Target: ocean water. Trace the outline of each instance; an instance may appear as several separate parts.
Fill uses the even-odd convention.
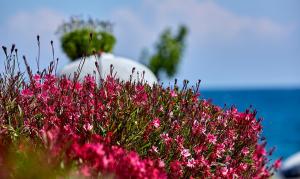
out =
[[[239,111],[243,111],[251,105],[258,111],[257,117],[263,117],[263,131],[262,136],[266,137],[267,141],[267,148],[275,147],[276,149],[271,159],[275,159],[281,157],[285,159],[295,153],[300,151],[300,89],[296,89],[294,90],[207,90],[201,91],[201,98],[211,99],[213,104],[216,104],[223,107],[225,103],[229,107],[235,104]]]

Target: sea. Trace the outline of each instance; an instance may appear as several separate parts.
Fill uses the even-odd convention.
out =
[[[270,159],[274,160],[281,157],[284,159],[300,151],[300,88],[298,89],[265,89],[253,90],[255,89],[247,90],[206,90],[200,91],[201,95],[200,97],[206,99],[211,99],[212,103],[224,107],[225,104],[228,108],[233,105],[237,107],[239,111],[244,111],[251,106],[258,112],[257,117],[263,118],[262,124],[263,128],[262,136],[266,138],[267,142],[267,150],[275,146],[275,151]]]

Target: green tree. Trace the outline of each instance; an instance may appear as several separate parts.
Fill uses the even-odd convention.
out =
[[[148,58],[148,64],[146,64],[158,78],[159,76],[162,71],[166,72],[167,76],[170,77],[174,76],[177,72],[178,66],[182,57],[185,46],[185,41],[188,31],[187,27],[183,26],[180,26],[178,32],[174,35],[172,34],[170,29],[166,29],[160,36],[160,38],[156,45],[155,52],[153,55]]]
[[[112,33],[112,26],[109,22],[105,22],[91,19],[87,20],[87,21],[77,17],[71,17],[70,21],[64,23],[59,27],[57,32],[61,34],[61,44],[63,50],[72,61],[84,56],[88,56],[100,52],[111,52],[116,42],[116,40]]]

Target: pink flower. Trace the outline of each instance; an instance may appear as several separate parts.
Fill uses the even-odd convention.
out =
[[[192,133],[195,135],[199,135],[200,133],[204,134],[206,130],[205,127],[201,126],[200,123],[196,120],[194,120],[193,123],[192,129]]]
[[[160,168],[164,168],[165,166],[165,165],[164,161],[159,159],[158,164],[158,165]]]
[[[249,153],[249,149],[246,147],[244,147],[241,152],[242,152],[243,155],[248,155]]]
[[[160,127],[160,120],[157,118],[156,118],[152,121],[152,125],[156,128]]]
[[[282,163],[281,159],[279,159],[275,161],[273,165],[276,170],[280,168]]]
[[[171,90],[170,93],[171,97],[177,97],[177,93],[173,90]]]
[[[83,125],[84,130],[87,131],[91,131],[93,129],[93,125],[89,124],[91,123],[87,123]]]
[[[220,170],[221,174],[224,176],[226,176],[228,173],[228,171],[227,167],[222,167]]]
[[[152,146],[150,150],[151,152],[155,153],[159,153],[158,148],[159,147],[153,146]]]
[[[86,84],[91,84],[91,85],[95,84],[95,77],[94,77],[90,75],[86,76],[85,77],[84,82],[88,83]]]
[[[180,162],[176,160],[177,161],[172,161],[170,164],[171,175],[173,175],[173,177],[178,177],[176,178],[181,177],[182,177],[183,173],[182,168],[182,166]]]
[[[185,158],[186,158],[192,155],[190,153],[189,150],[190,149],[184,149],[181,151],[181,155]]]
[[[207,137],[208,141],[211,143],[215,144],[217,140],[217,137],[212,134],[208,134]]]
[[[83,168],[82,166],[80,170],[82,175],[86,177],[90,177],[91,175],[90,170],[88,166],[84,165]]]
[[[231,161],[231,157],[230,156],[226,156],[225,161],[226,162],[227,162]]]
[[[246,163],[241,163],[239,167],[243,170],[246,170],[248,166]]]
[[[221,152],[225,152],[225,146],[222,142],[222,144],[218,144],[217,146],[217,150]]]
[[[55,81],[56,79],[55,75],[50,74],[46,74],[44,77],[45,81]]]
[[[33,96],[33,92],[29,89],[24,89],[21,91],[21,95],[26,97],[30,97]]]
[[[183,147],[184,141],[184,137],[180,135],[178,135],[175,137],[175,141],[177,142],[178,147],[182,149]]]
[[[190,158],[192,159],[188,159],[187,167],[192,168],[194,168],[196,163],[197,162],[193,159],[195,158]]]
[[[267,153],[265,147],[262,145],[258,145],[256,148],[256,154],[264,156],[266,156]]]
[[[197,145],[199,146],[195,146],[193,149],[196,154],[199,154],[203,151],[204,147],[203,145]]]
[[[222,155],[225,151],[225,146],[222,142],[222,144],[217,144],[216,149],[216,154],[218,158],[222,158],[224,156]]]
[[[174,120],[172,123],[172,127],[171,127],[174,131],[178,131],[181,127],[178,121],[179,120]]]
[[[160,136],[166,144],[167,143],[168,143],[172,141],[173,140],[169,137],[168,133],[162,133],[164,134],[160,134]]]
[[[40,81],[41,77],[40,75],[36,74],[33,76],[33,79],[36,81]]]
[[[75,90],[80,91],[82,88],[82,84],[78,82],[77,82],[74,84]]]
[[[38,94],[38,98],[42,99],[44,102],[48,102],[47,101],[49,98],[49,93],[48,93],[45,91],[41,92],[43,93]]]

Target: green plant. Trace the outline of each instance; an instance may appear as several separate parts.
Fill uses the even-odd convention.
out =
[[[187,27],[183,26],[180,26],[177,34],[173,36],[170,29],[166,29],[161,35],[159,40],[156,45],[156,50],[154,54],[150,57],[148,59],[149,63],[147,65],[153,72],[158,78],[160,74],[160,72],[165,71],[168,77],[173,77],[176,73],[178,68],[178,64],[180,63],[185,46],[185,39],[188,31]]]
[[[96,53],[107,52],[111,52],[115,44],[116,40],[112,33],[112,26],[109,22],[105,22],[96,20],[89,19],[88,21],[78,18],[72,17],[70,21],[63,24],[58,28],[58,33],[62,34],[61,35],[61,44],[64,51],[71,60],[75,60],[84,56],[88,56]]]

